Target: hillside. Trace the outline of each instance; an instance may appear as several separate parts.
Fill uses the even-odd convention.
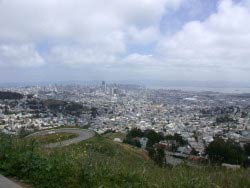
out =
[[[155,165],[151,160],[147,159],[141,151],[130,146],[116,143],[111,140],[98,135],[86,141],[76,144],[61,148],[51,149],[45,149],[34,140],[10,138],[0,134],[0,169],[5,175],[14,176],[27,182],[38,188],[59,188],[63,187],[67,188],[88,187],[164,187],[176,188],[183,187],[203,187],[220,187],[233,188],[238,187],[245,188],[250,187],[250,170],[243,169],[235,171],[212,167],[204,167],[198,168],[182,166],[171,168],[161,168]]]

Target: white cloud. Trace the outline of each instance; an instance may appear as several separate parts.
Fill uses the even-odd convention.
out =
[[[15,67],[31,67],[40,66],[44,64],[44,60],[43,59],[36,50],[32,44],[17,45],[15,44],[1,44],[0,47],[0,67],[4,68]]]
[[[205,72],[209,75],[214,70],[250,70],[250,26],[249,22],[250,14],[249,0],[243,0],[239,3],[235,3],[230,0],[220,0],[218,11],[203,21],[193,21],[185,24],[180,31],[171,36],[163,36],[160,29],[161,20],[168,9],[177,9],[181,5],[185,6],[187,1],[179,0],[36,0],[0,0],[0,67],[32,67],[42,65],[53,64],[52,67],[58,67],[64,65],[68,67],[76,67],[97,65],[93,67],[110,67],[119,70],[132,69],[136,66],[140,72],[149,72],[154,69],[154,76],[165,75],[167,69],[172,75],[187,67]],[[158,43],[156,50],[153,44]]]
[[[92,40],[101,39],[103,34],[106,35],[111,31],[118,30],[126,30],[127,26],[134,25],[144,27],[149,26],[153,24],[157,24],[164,12],[165,4],[170,0],[108,0],[110,1],[102,0],[70,0],[44,0],[40,1],[26,0],[4,0],[0,5],[0,26],[1,24],[0,38],[5,39],[7,38],[17,40],[28,39],[33,40],[35,39],[40,40],[47,37],[64,39],[69,38],[72,40]]]
[[[128,41],[132,43],[139,44],[148,44],[152,43],[157,42],[160,36],[160,33],[157,27],[148,27],[143,29],[139,29],[133,26],[128,29]]]
[[[157,65],[158,62],[157,61],[154,57],[154,56],[150,54],[144,55],[146,54],[142,54],[134,53],[135,54],[131,54],[126,57],[123,61],[125,63],[133,65],[131,66],[136,65],[148,66],[151,65]]]
[[[169,8],[177,8],[183,0],[90,0],[36,0],[1,0],[0,5],[0,44],[8,43],[12,42],[21,44],[32,43],[39,48],[39,43],[48,42],[51,46],[52,52],[48,52],[49,54],[53,53],[57,61],[59,58],[61,63],[69,64],[70,54],[75,54],[82,51],[82,55],[75,55],[70,62],[79,63],[102,62],[106,59],[100,60],[92,57],[91,53],[99,55],[99,57],[103,57],[102,53],[106,56],[117,56],[122,53],[125,54],[131,40],[143,44],[156,41],[159,34],[157,28],[163,14]],[[72,53],[71,43],[78,45],[76,52]],[[57,46],[65,46],[60,51]],[[82,57],[78,60],[75,56]],[[66,57],[65,61],[61,58]]]
[[[217,69],[226,69],[230,70],[250,68],[250,26],[249,22],[250,16],[250,9],[239,4],[235,4],[230,0],[224,0],[219,4],[218,11],[203,22],[195,21],[187,23],[181,30],[172,36],[159,41],[158,51],[161,56],[163,61],[168,65],[174,66],[198,68],[202,68],[210,70]]]
[[[48,56],[48,62],[60,64],[64,64],[70,67],[77,68],[83,65],[88,65],[105,64],[114,63],[116,59],[116,57],[111,53],[106,52],[100,49],[95,48],[84,48],[80,46],[55,46],[50,50],[50,54]]]

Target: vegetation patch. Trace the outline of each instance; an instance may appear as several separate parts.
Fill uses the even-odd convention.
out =
[[[118,133],[114,132],[109,132],[105,134],[104,133],[103,137],[113,140],[116,138],[121,138],[119,139],[124,140],[126,136],[126,134],[117,132]]]
[[[73,133],[65,133],[61,132],[63,133],[55,133],[44,135],[39,135],[30,137],[27,139],[32,139],[41,144],[46,144],[51,143],[62,142],[62,141],[71,139],[76,137],[80,135]]]
[[[0,100],[19,100],[23,98],[23,95],[19,93],[6,91],[0,91]]]
[[[155,187],[174,188],[190,187],[197,188],[211,188],[218,187],[233,188],[237,187],[246,188],[250,187],[250,169],[228,170],[218,167],[204,167],[198,168],[185,166],[185,165],[172,168],[161,168],[155,164],[150,160],[145,160],[140,156],[130,150],[124,149],[123,145],[114,142],[101,136],[96,136],[88,140],[68,146],[60,148],[48,149],[40,146],[33,140],[28,140],[4,135],[0,135],[0,169],[5,175],[14,176],[30,183],[36,188],[86,188],[101,187],[106,188],[115,187],[151,188]]]

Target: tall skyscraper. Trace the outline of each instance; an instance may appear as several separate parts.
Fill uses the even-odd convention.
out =
[[[104,81],[102,81],[102,91],[104,91],[105,93],[106,89],[106,82]]]

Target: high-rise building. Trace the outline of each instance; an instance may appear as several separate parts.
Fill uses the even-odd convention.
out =
[[[104,91],[105,93],[106,89],[106,82],[104,81],[102,81],[102,91]]]

